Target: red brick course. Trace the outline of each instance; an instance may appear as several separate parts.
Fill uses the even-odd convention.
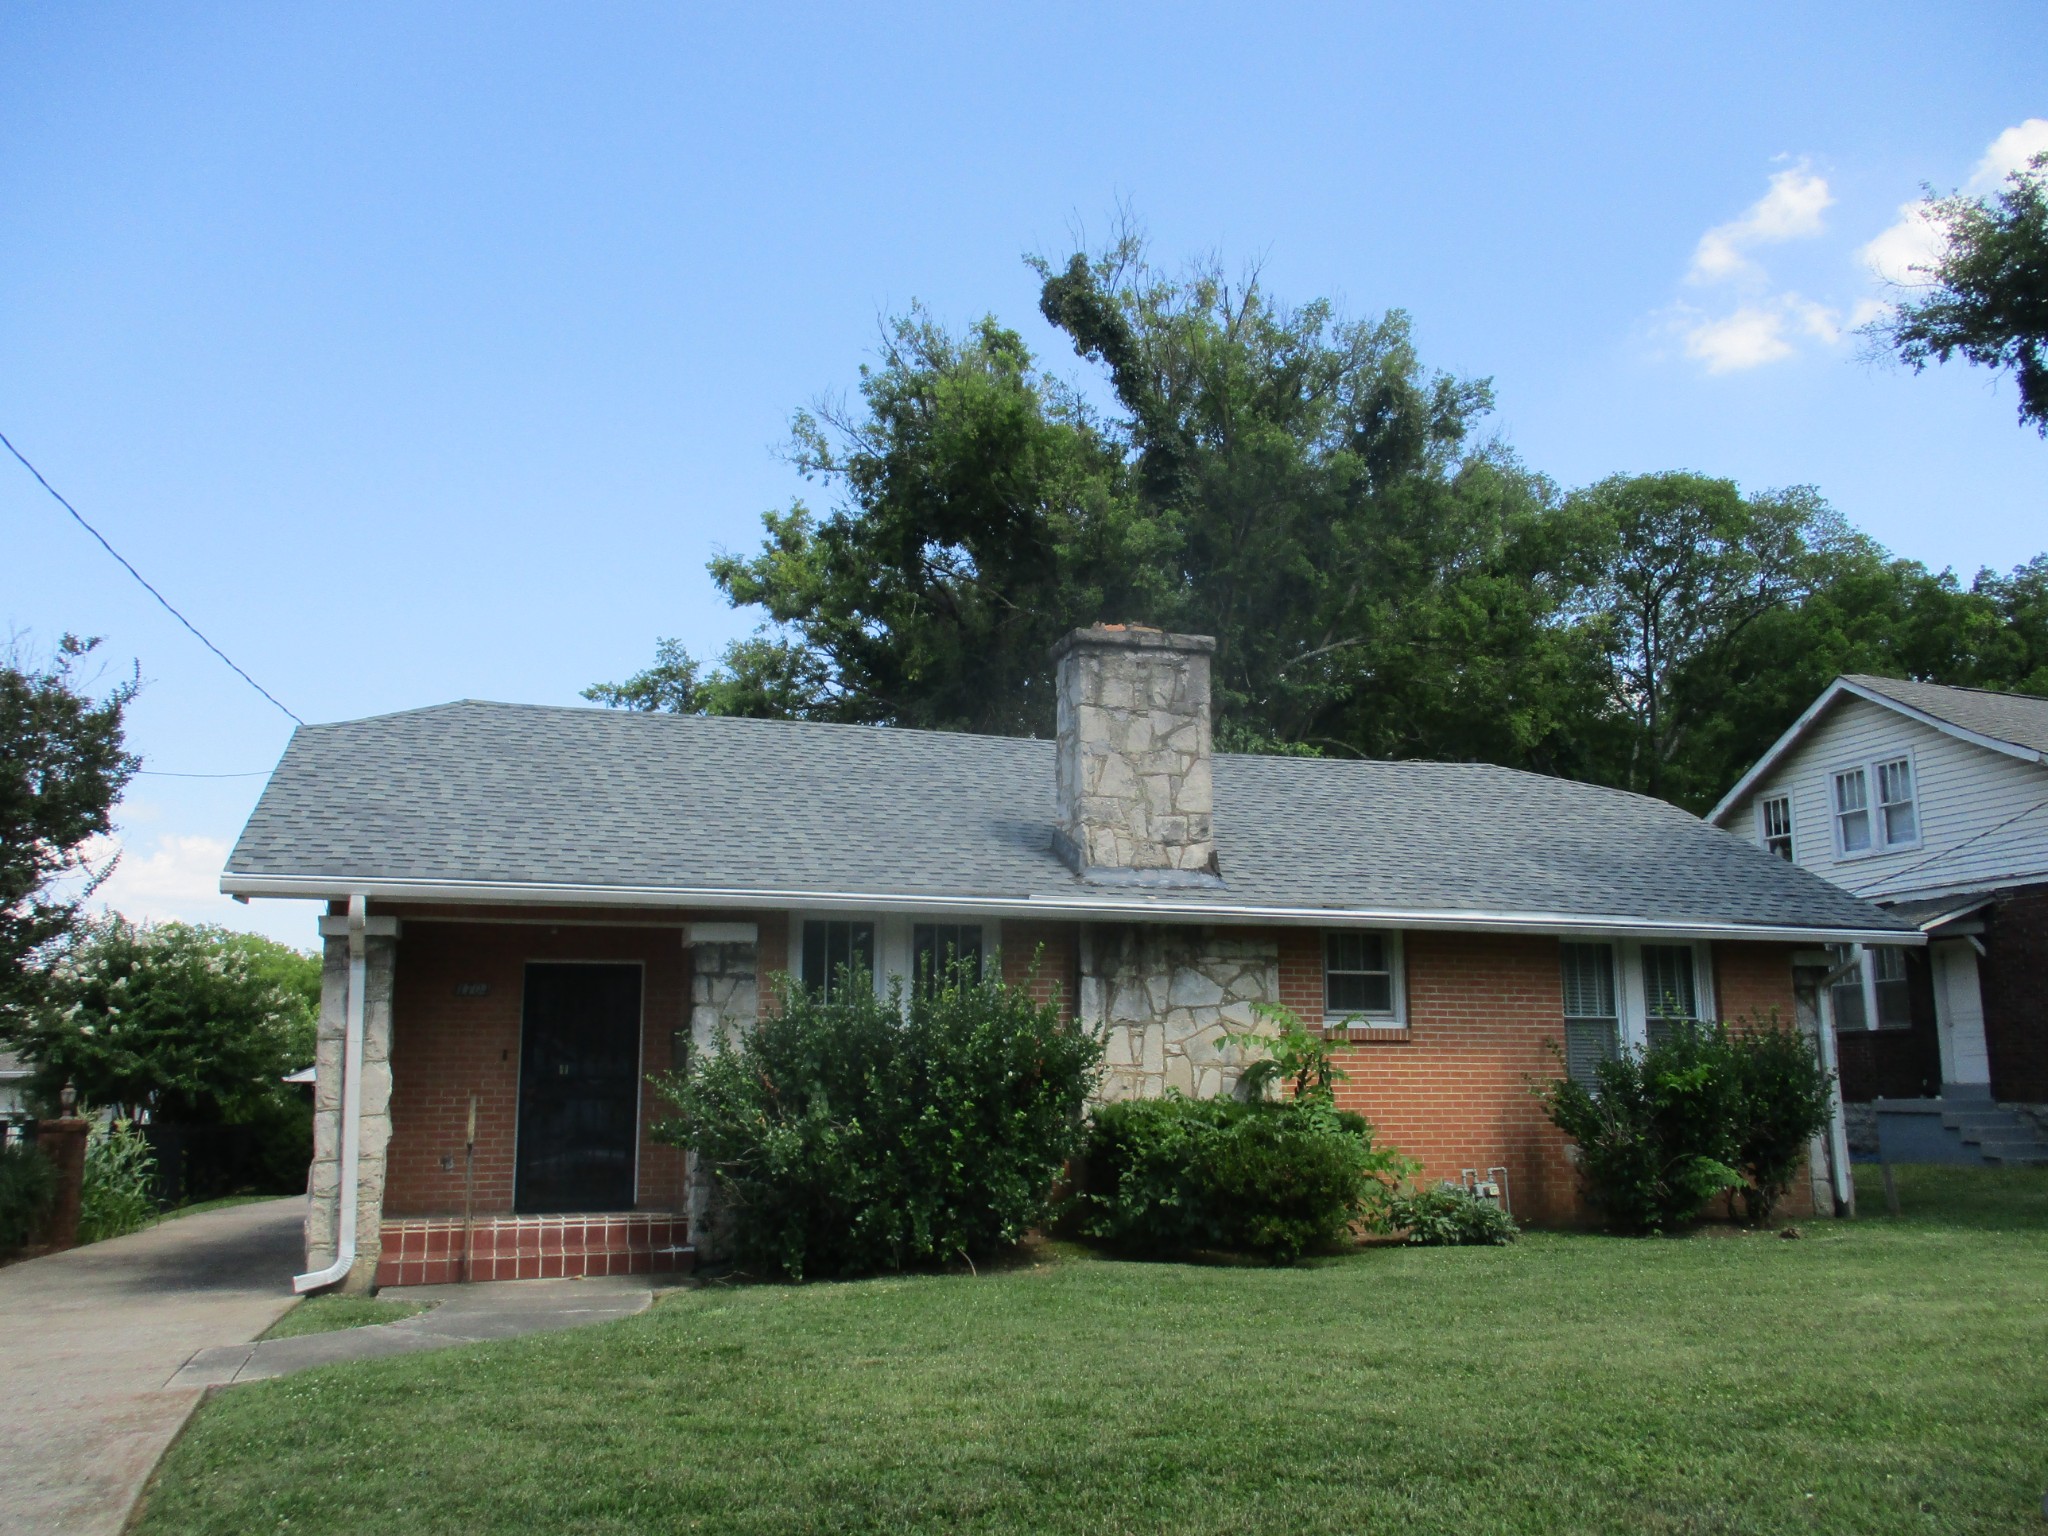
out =
[[[524,966],[528,960],[638,961],[643,965],[642,1060],[646,1075],[669,1071],[674,1041],[688,1030],[689,960],[673,913],[661,927],[580,926],[589,921],[488,923],[434,921],[408,914],[397,952],[393,1013],[392,1137],[387,1153],[384,1209],[389,1216],[458,1214],[463,1210],[465,1133],[470,1095],[478,1099],[474,1210],[480,1214],[509,1214],[512,1208]],[[680,1208],[684,1195],[683,1155],[646,1134],[666,1110],[651,1081],[643,1081],[637,1208],[659,1212]],[[481,997],[457,996],[456,987],[480,982],[489,990]]]
[[[686,1244],[686,1219],[662,1213],[615,1215],[481,1218],[468,1224],[459,1218],[408,1218],[384,1223],[376,1282],[379,1287],[519,1279],[582,1278],[596,1276],[688,1272],[694,1265],[694,1250]]]
[[[1010,987],[1027,989],[1036,1002],[1058,1002],[1061,1019],[1072,1019],[1078,988],[1078,924],[1006,920],[1001,927],[1003,981]]]
[[[2048,1103],[2048,883],[2002,893],[1987,915],[1984,958],[1979,964],[1994,1098],[2004,1101]]]
[[[1559,942],[1547,937],[1413,932],[1404,935],[1408,1029],[1353,1033],[1336,1054],[1349,1079],[1338,1088],[1339,1104],[1371,1119],[1380,1138],[1423,1164],[1417,1180],[1459,1179],[1463,1171],[1505,1167],[1516,1216],[1539,1222],[1582,1220],[1586,1215],[1563,1135],[1550,1125],[1531,1088],[1559,1074],[1563,1021]],[[1716,995],[1723,1017],[1793,1015],[1790,950],[1780,945],[1716,945]],[[1321,935],[1312,930],[1281,931],[1281,1001],[1313,1028],[1323,1019]],[[1794,1214],[1804,1210],[1804,1181],[1787,1203]]]

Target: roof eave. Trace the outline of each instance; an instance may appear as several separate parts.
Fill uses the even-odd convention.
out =
[[[1097,894],[954,895],[927,893],[592,885],[557,882],[484,882],[397,878],[241,874],[230,871],[221,878],[222,893],[245,898],[338,899],[357,894],[376,899],[420,901],[462,905],[565,905],[783,910],[797,908],[970,913],[989,917],[1095,919],[1114,921],[1170,920],[1294,926],[1377,926],[1456,932],[1530,933],[1570,937],[1626,936],[1792,943],[1866,943],[1917,946],[1926,938],[1911,926],[1846,926],[1663,920],[1616,914],[1342,907],[1295,907],[1189,900],[1166,893],[1113,897]]]
[[[1704,819],[1716,825],[1725,825],[1724,818],[1806,734],[1833,700],[1847,693],[1890,710],[1951,737],[1988,750],[2036,764],[2048,763],[2048,754],[2014,742],[1976,732],[1845,677],[1837,677],[1780,737],[1717,803]]]

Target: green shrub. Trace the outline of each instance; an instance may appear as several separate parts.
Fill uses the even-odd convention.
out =
[[[80,1200],[79,1242],[88,1243],[118,1236],[147,1227],[157,1219],[159,1210],[155,1195],[155,1157],[139,1129],[125,1122],[116,1122],[109,1126],[94,1126],[87,1143]]]
[[[1509,1212],[1454,1185],[1397,1195],[1389,1204],[1385,1220],[1389,1229],[1405,1233],[1407,1244],[1429,1246],[1503,1245],[1516,1240],[1520,1231]]]
[[[656,1134],[697,1151],[717,1184],[739,1260],[796,1278],[865,1273],[992,1256],[1044,1221],[1057,1177],[1080,1146],[1083,1112],[1103,1050],[1099,1036],[1059,1018],[1058,1010],[992,978],[983,982],[954,977],[938,988],[878,1000],[864,977],[850,978],[832,1002],[788,984],[786,1004],[693,1058],[686,1072],[660,1083],[676,1112]]]
[[[55,1169],[50,1159],[32,1144],[18,1143],[0,1147],[0,1253],[18,1250],[38,1240],[56,1193]]]
[[[1813,1138],[1827,1126],[1832,1075],[1824,1069],[1814,1042],[1773,1014],[1766,1022],[1722,1034],[1743,1107],[1734,1138],[1733,1163],[1747,1181],[1742,1193],[1745,1217],[1751,1224],[1765,1224],[1797,1175]]]
[[[1723,1191],[1741,1200],[1744,1214],[1753,1224],[1766,1221],[1796,1175],[1813,1135],[1825,1127],[1831,1081],[1811,1041],[1773,1015],[1763,1023],[1678,1027],[1658,1046],[1601,1063],[1591,1090],[1567,1078],[1550,1082],[1543,1092],[1551,1119],[1578,1143],[1581,1174],[1590,1200],[1616,1227],[1635,1232],[1659,1232],[1689,1224]]]
[[[1741,1096],[1718,1030],[1678,1025],[1657,1045],[1600,1062],[1592,1088],[1565,1076],[1546,1085],[1544,1096],[1549,1117],[1577,1144],[1580,1174],[1589,1200],[1616,1228],[1633,1233],[1660,1233],[1693,1223],[1715,1196],[1743,1183],[1733,1164]]]
[[[1393,1149],[1375,1146],[1371,1128],[1363,1118],[1337,1110],[1320,1096],[1274,1102],[1196,1100],[1174,1095],[1162,1099],[1125,1101],[1100,1107],[1092,1119],[1082,1200],[1084,1233],[1119,1249],[1146,1256],[1170,1256],[1204,1248],[1246,1252],[1284,1263],[1341,1241],[1354,1223],[1373,1219],[1407,1165]]]

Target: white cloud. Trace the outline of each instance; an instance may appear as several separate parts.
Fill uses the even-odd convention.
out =
[[[1717,374],[1749,369],[1793,356],[1795,350],[1784,338],[1784,316],[1773,309],[1747,305],[1726,316],[1702,320],[1684,333],[1686,354],[1703,363],[1709,373]]]
[[[1825,179],[1811,172],[1805,160],[1770,177],[1769,190],[1738,219],[1712,228],[1700,238],[1688,277],[1694,283],[1712,283],[1733,277],[1762,278],[1761,268],[1745,254],[1751,247],[1819,236],[1824,230],[1823,212],[1835,201]]]
[[[1942,253],[1943,236],[1927,217],[1928,202],[1922,199],[1900,205],[1896,221],[1859,250],[1858,259],[1884,284],[1900,286],[1925,286],[1929,272]],[[1997,191],[2010,173],[2026,166],[2034,155],[2048,150],[2048,119],[2032,118],[2000,132],[1980,158],[1963,190],[1974,197]]]
[[[260,932],[300,948],[312,943],[313,909],[300,902],[238,903],[219,892],[219,879],[231,849],[223,839],[201,835],[164,834],[153,838],[146,852],[133,839],[97,839],[88,851],[93,868],[103,868],[108,857],[120,855],[112,875],[90,896],[89,909],[110,909],[136,921],[179,921],[217,924],[235,929]]]

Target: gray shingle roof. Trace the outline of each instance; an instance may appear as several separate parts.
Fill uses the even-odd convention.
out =
[[[228,888],[259,892],[285,878],[327,882],[337,896],[353,885],[418,882],[932,898],[1000,904],[1034,899],[1143,910],[1157,899],[1083,884],[1051,853],[1056,750],[1050,741],[809,723],[683,717],[469,701],[296,731],[228,863]],[[1824,881],[1656,799],[1484,765],[1220,756],[1215,761],[1215,816],[1223,889],[1172,893],[1173,908],[1513,915],[1699,925],[1879,929],[1902,925]]]
[[[2016,745],[2041,754],[2048,754],[2048,697],[1917,682],[1867,675],[1850,675],[1844,680],[1973,733]]]

